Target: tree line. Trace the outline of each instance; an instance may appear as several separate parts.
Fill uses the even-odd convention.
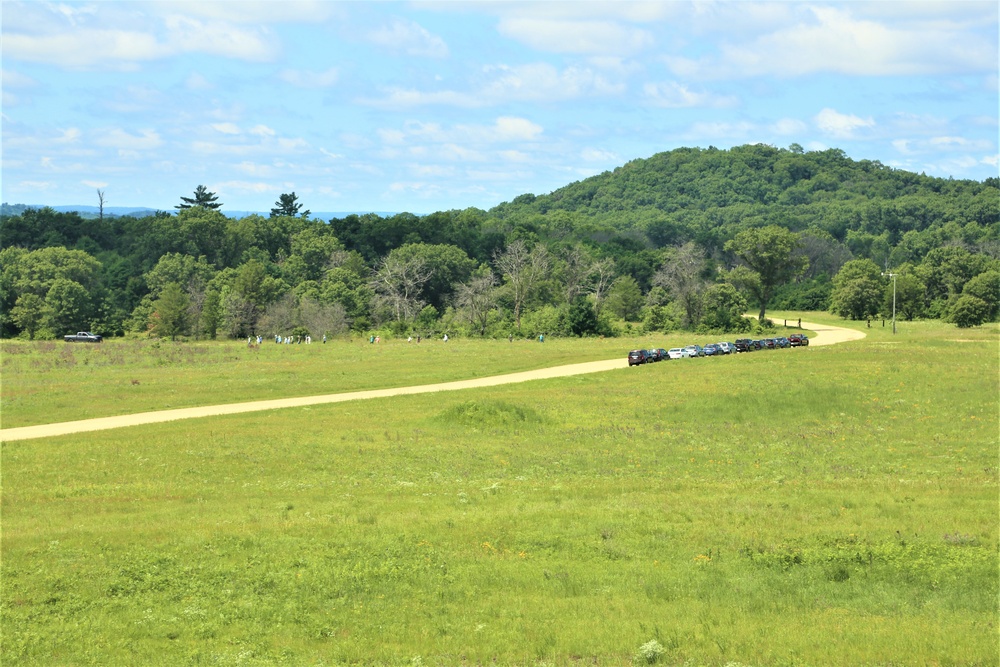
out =
[[[473,208],[418,215],[351,215],[327,221],[312,219],[293,192],[281,196],[268,216],[226,217],[216,194],[201,185],[171,213],[91,219],[47,209],[5,207],[0,220],[0,335],[49,338],[85,328],[107,335],[152,335],[175,338],[289,334],[338,335],[351,331],[446,332],[482,336],[605,335],[677,329],[738,332],[754,326],[742,314],[753,307],[763,320],[769,308],[827,310],[855,320],[889,313],[894,286],[897,312],[902,318],[939,317],[967,326],[997,319],[1000,299],[1000,183],[938,179],[847,158],[840,150],[807,152],[795,145],[783,150],[766,146],[675,150],[637,161],[539,197],[528,193],[487,211]]]

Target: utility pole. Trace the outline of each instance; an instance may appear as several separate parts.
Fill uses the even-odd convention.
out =
[[[893,282],[893,299],[892,316],[893,334],[896,335],[896,276],[899,274],[887,272],[883,272],[881,276],[887,276],[892,278]]]

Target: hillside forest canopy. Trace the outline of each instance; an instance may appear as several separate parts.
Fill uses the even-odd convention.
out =
[[[785,150],[761,144],[721,149],[682,148],[641,159],[543,195],[524,194],[488,210],[472,208],[428,214],[351,215],[326,221],[311,218],[294,193],[282,194],[269,216],[226,217],[216,195],[199,184],[192,197],[181,197],[176,213],[91,217],[4,203],[0,224],[0,336],[49,339],[82,329],[102,334],[188,338],[346,334],[351,332],[432,335],[443,333],[493,337],[552,335],[615,335],[682,330],[735,333],[752,330],[749,310],[825,310],[853,320],[890,315],[894,298],[899,319],[940,318],[967,327],[997,320],[1000,315],[1000,178],[975,181],[936,178],[894,169],[875,161],[849,159],[842,150],[806,151],[794,144]]]

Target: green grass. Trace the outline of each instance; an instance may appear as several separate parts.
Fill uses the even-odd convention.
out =
[[[404,340],[389,340],[373,346],[365,339],[337,339],[326,344],[282,345],[266,342],[258,349],[250,349],[241,341],[178,343],[166,341],[110,340],[100,345],[68,344],[58,341],[0,341],[3,381],[0,390],[2,428],[8,428],[167,409],[446,382],[626,356],[630,348],[670,347],[696,341],[704,344],[719,337],[683,333],[620,339],[549,339],[543,344],[527,340],[514,342],[472,339],[432,340],[409,344]]]
[[[541,344],[521,340],[515,343],[461,339],[443,343],[439,340],[409,344],[399,340],[372,345],[365,340],[338,340],[308,345],[280,345],[265,342],[259,349],[251,349],[239,341],[183,343],[113,340],[100,345],[67,344],[59,342],[2,341],[2,374],[3,428],[175,408],[443,382],[622,356],[622,341],[591,341],[586,347],[567,340],[554,340]]]
[[[103,664],[634,665],[640,647],[654,639],[664,648],[659,664],[834,665],[996,665],[998,652],[997,328],[958,331],[936,323],[919,323],[893,336],[876,331],[864,341],[830,347],[663,363],[598,374],[438,395],[422,395],[233,416],[3,444],[2,664]],[[565,342],[569,356],[584,360],[598,341]],[[413,362],[399,370],[407,378],[420,372]]]

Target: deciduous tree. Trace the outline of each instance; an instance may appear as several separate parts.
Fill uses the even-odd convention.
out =
[[[764,227],[745,230],[725,244],[725,250],[734,254],[742,260],[748,269],[757,275],[757,280],[743,280],[742,284],[749,290],[759,303],[759,320],[764,321],[767,306],[777,287],[791,280],[802,273],[808,265],[808,258],[795,252],[798,246],[798,234],[774,224]]]
[[[513,303],[515,321],[517,329],[521,329],[521,317],[523,306],[537,283],[544,276],[550,265],[548,254],[544,247],[539,244],[530,250],[523,240],[518,239],[511,242],[503,252],[498,252],[494,258],[494,262],[510,289]]]

